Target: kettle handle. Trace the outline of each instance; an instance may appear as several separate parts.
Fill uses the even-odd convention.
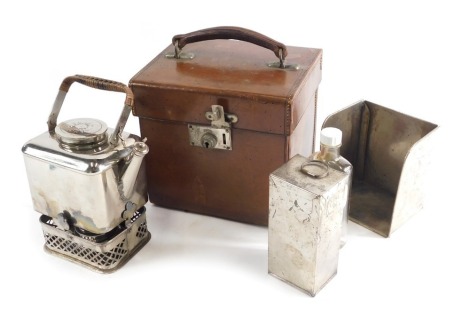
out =
[[[129,87],[122,83],[105,79],[82,75],[75,75],[64,78],[60,86],[59,91],[48,119],[48,131],[53,133],[57,124],[57,119],[67,93],[71,85],[75,82],[97,89],[111,91],[126,93],[126,97],[123,109],[115,129],[109,141],[113,145],[117,144],[118,140],[118,137],[122,132],[132,109],[133,108],[134,98],[133,94]]]

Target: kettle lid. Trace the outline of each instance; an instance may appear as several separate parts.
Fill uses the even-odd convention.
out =
[[[68,145],[71,146],[95,146],[103,144],[107,141],[107,125],[102,121],[90,118],[78,118],[65,121],[55,127],[55,131],[58,141],[64,146]]]

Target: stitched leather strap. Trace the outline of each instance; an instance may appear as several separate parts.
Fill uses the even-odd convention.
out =
[[[192,32],[185,34],[175,35],[172,40],[173,44],[178,51],[182,49],[186,44],[202,41],[220,39],[234,39],[252,43],[271,50],[279,59],[284,60],[288,53],[285,45],[257,32],[239,27],[227,26],[223,26],[219,27],[209,28]]]

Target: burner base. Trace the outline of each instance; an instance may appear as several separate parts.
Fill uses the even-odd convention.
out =
[[[102,273],[110,273],[115,271],[121,267],[145,245],[150,239],[151,235],[147,228],[145,211],[145,207],[136,211],[129,224],[122,227],[122,230],[108,240],[103,242],[97,243],[60,229],[54,223],[52,218],[44,215],[40,216],[40,222],[42,226],[45,240],[44,248],[46,252],[84,266],[95,271]]]

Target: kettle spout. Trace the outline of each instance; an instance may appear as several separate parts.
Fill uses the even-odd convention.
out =
[[[136,180],[145,155],[149,152],[149,148],[146,144],[145,139],[140,142],[136,142],[129,148],[132,148],[131,153],[124,159],[126,163],[122,168],[120,174],[120,178],[119,187],[121,196],[123,200],[128,200],[132,194],[134,189]]]

